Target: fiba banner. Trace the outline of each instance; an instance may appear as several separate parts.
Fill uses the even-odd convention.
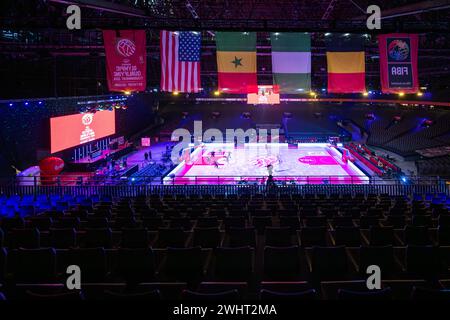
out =
[[[103,34],[106,57],[106,63],[108,87],[110,91],[117,91],[121,92],[128,91],[145,91],[146,87],[146,34],[144,30],[104,30]]]
[[[385,34],[378,37],[379,44],[381,83],[383,93],[397,93],[401,92],[408,93],[415,93],[419,91],[418,70],[418,34]]]
[[[50,118],[51,153],[53,153],[86,143],[111,135],[115,133],[115,110],[108,111],[99,111],[95,113],[77,114]]]

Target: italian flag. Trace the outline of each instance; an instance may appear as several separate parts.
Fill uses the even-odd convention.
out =
[[[226,93],[248,93],[257,91],[256,56],[256,32],[216,32],[217,61],[218,71],[218,89]]]
[[[309,33],[280,33],[271,33],[272,57],[272,69],[274,85],[278,85],[281,93],[288,93],[292,94],[296,93],[307,92],[311,90],[311,38]]]

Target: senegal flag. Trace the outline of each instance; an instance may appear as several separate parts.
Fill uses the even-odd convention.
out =
[[[365,60],[364,39],[362,35],[342,34],[333,34],[327,37],[326,36],[327,54],[328,76],[328,92],[333,93],[361,93],[366,91],[365,84]]]
[[[256,59],[256,32],[216,32],[217,57],[219,90],[228,93],[249,93],[257,90]]]
[[[277,33],[271,33],[272,55],[272,65],[273,81],[275,85],[278,85],[281,93],[298,93],[310,91],[311,87],[311,38],[309,34],[301,33]]]

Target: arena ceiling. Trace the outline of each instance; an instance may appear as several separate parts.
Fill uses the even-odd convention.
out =
[[[157,87],[159,82],[159,29],[182,30],[202,30],[202,86],[214,88],[217,81],[214,30],[258,31],[258,82],[271,84],[271,49],[268,31],[303,31],[312,33],[312,52],[313,86],[320,88],[326,87],[326,66],[324,38],[326,32],[350,32],[367,34],[366,49],[366,65],[368,87],[376,89],[379,81],[379,71],[376,32],[367,32],[365,11],[368,5],[377,4],[382,10],[382,28],[379,32],[391,32],[395,31],[416,32],[420,34],[419,70],[422,84],[448,89],[450,58],[450,0],[276,0],[129,0],[1,0],[0,5],[0,72],[5,73],[23,74],[20,85],[26,86],[27,80],[37,79],[38,75],[24,68],[43,68],[38,74],[45,73],[54,88],[58,84],[61,88],[48,90],[48,94],[72,95],[105,93],[104,52],[101,29],[142,28],[147,29],[148,75],[149,87]],[[82,9],[82,30],[70,31],[66,28],[66,9],[69,4],[78,4]],[[20,84],[11,85],[11,90],[15,90]]]
[[[64,27],[64,11],[68,4],[76,4],[83,8],[83,20],[86,28],[121,27],[145,27],[187,29],[209,29],[214,30],[225,29],[266,30],[271,29],[313,31],[321,31],[339,28],[345,29],[349,28],[353,31],[364,31],[365,27],[366,8],[370,5],[379,5],[382,10],[382,18],[385,24],[384,28],[402,28],[407,29],[443,31],[450,17],[450,0],[391,0],[387,1],[371,0],[216,0],[49,0],[3,0],[1,5],[5,13],[3,18],[9,17],[14,19],[3,19],[3,24],[25,27]]]

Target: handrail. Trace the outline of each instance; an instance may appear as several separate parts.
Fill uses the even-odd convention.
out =
[[[178,176],[138,175],[119,177],[98,176],[94,174],[84,174],[86,175],[32,176],[21,176],[10,178],[0,178],[0,185],[7,186],[13,185],[18,186],[95,186],[104,185],[108,186],[141,185],[165,185],[170,184],[177,185],[183,185],[187,184],[194,185],[215,184],[219,185],[223,183],[237,185],[248,183],[266,184],[269,176],[257,175],[212,175],[198,176],[192,175]],[[398,184],[421,185],[425,185],[445,183],[445,178],[435,176],[435,177],[402,176],[401,178],[383,178],[374,176],[370,177],[363,175],[333,175],[311,176],[299,176],[285,175],[273,177],[274,182],[282,184],[366,184],[375,185],[379,184],[392,185]]]

